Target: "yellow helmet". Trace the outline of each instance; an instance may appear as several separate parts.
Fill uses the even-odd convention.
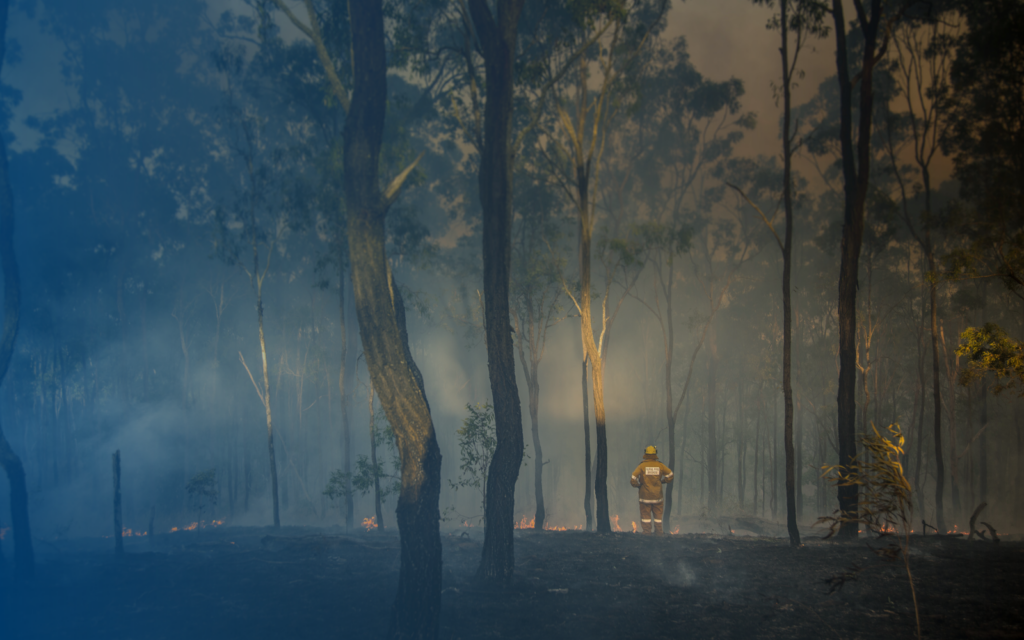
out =
[[[657,449],[655,446],[651,445],[646,447],[645,452],[646,455],[656,455],[657,453]]]

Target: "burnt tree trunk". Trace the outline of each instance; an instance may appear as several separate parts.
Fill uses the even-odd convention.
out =
[[[484,0],[471,0],[469,8],[484,55],[486,72],[486,102],[484,108],[484,138],[479,175],[479,188],[483,214],[483,258],[486,343],[496,431],[496,446],[488,472],[485,517],[485,537],[478,576],[486,580],[506,585],[514,572],[514,492],[524,450],[521,409],[516,377],[509,304],[512,210],[512,150],[509,139],[511,126],[514,71],[518,23],[524,0],[504,0],[498,3],[496,22]]]
[[[0,338],[0,383],[1,385],[9,368],[19,324],[20,287],[13,243],[14,221],[13,199],[10,186],[6,145],[6,141],[0,138],[0,267],[3,271],[4,301],[3,334]],[[20,459],[13,450],[0,427],[0,464],[7,475],[10,491],[11,518],[14,546],[14,577],[18,582],[30,580],[34,573],[34,557],[28,511],[28,500],[24,468]],[[8,14],[8,0],[0,0],[0,69],[2,69],[6,48],[6,30]]]
[[[380,190],[378,171],[387,100],[386,61],[382,0],[365,0],[349,4],[352,39],[354,89],[344,128],[344,186],[348,217],[348,236],[354,296],[361,338],[370,376],[395,435],[402,466],[402,484],[396,513],[401,539],[399,582],[388,633],[389,638],[436,638],[440,611],[442,553],[439,532],[440,454],[421,375],[409,351],[402,297],[391,277],[385,252],[385,220],[388,204]]]
[[[113,516],[115,549],[115,553],[119,555],[123,553],[123,530],[122,511],[120,451],[116,450],[112,456],[113,484]]]
[[[527,378],[529,393],[529,408],[531,423],[531,433],[534,449],[534,470],[535,508],[534,528],[539,530],[543,529],[546,516],[546,512],[543,493],[542,471],[544,466],[542,447],[539,432],[539,400],[540,388],[538,376],[538,363],[533,360],[527,370],[524,358],[523,364],[528,373]]]
[[[833,0],[832,7],[836,37],[836,57],[840,96],[840,137],[844,183],[844,213],[838,298],[839,349],[840,368],[837,398],[838,412],[837,434],[840,465],[850,467],[856,455],[855,427],[856,423],[856,303],[859,262],[863,236],[865,202],[868,188],[873,99],[872,82],[873,67],[879,60],[876,50],[876,42],[882,11],[882,0],[871,0],[869,16],[860,1],[856,2],[860,26],[864,38],[862,66],[859,74],[859,114],[857,147],[853,146],[852,120],[853,86],[850,75],[846,37],[846,24],[841,0]],[[840,526],[839,537],[854,538],[858,531],[858,491],[856,486],[839,486],[838,491],[839,509],[847,520]]]
[[[370,455],[371,468],[374,470],[373,484],[374,492],[374,503],[376,522],[376,530],[383,533],[384,527],[384,523],[381,499],[380,478],[377,472],[378,470],[376,447],[376,429],[373,406],[374,404],[373,400],[374,396],[372,382],[369,391],[368,407],[369,415]]]
[[[339,309],[341,349],[341,360],[338,379],[341,407],[342,431],[342,440],[344,461],[343,466],[346,479],[345,484],[345,521],[346,531],[350,531],[354,523],[354,501],[351,486],[351,426],[349,420],[349,409],[346,383],[349,364],[345,301],[345,287],[344,252],[343,248],[339,248]]]
[[[792,312],[791,287],[793,228],[794,223],[791,178],[791,164],[792,156],[790,126],[791,110],[791,85],[788,39],[787,9],[789,0],[780,0],[783,80],[783,156],[784,160],[783,193],[785,216],[785,231],[783,251],[783,277],[782,288],[784,316],[783,357],[784,431],[787,527],[791,545],[800,546],[800,536],[797,523],[795,483],[793,428],[794,410],[792,380]]]
[[[718,356],[716,332],[713,326],[708,331],[708,347],[709,351],[707,389],[707,401],[708,405],[707,422],[707,445],[706,468],[708,486],[707,509],[709,516],[713,516],[717,514],[718,460],[718,454],[716,424],[716,413],[717,401],[716,397]]]

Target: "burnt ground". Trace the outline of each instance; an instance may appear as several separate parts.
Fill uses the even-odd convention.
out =
[[[904,567],[873,555],[866,538],[849,544],[811,540],[795,550],[783,539],[702,535],[657,538],[625,533],[602,535],[581,532],[517,531],[517,571],[511,587],[500,591],[480,586],[473,579],[483,540],[479,529],[443,534],[445,564],[441,638],[844,638],[914,638],[914,613]],[[336,638],[381,637],[385,631],[399,571],[398,537],[391,533],[355,533],[299,528],[222,528],[129,539],[124,556],[114,557],[109,539],[37,543],[41,559],[33,586],[6,595],[0,637],[50,639]],[[915,538],[912,560],[925,638],[1024,638],[1024,543],[1003,540],[999,545],[950,537]],[[827,581],[845,574],[845,584],[831,593]]]

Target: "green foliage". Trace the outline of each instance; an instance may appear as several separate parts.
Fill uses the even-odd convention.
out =
[[[215,509],[218,498],[218,493],[215,468],[195,474],[186,485],[190,507],[199,514],[200,519],[207,508]]]
[[[375,413],[371,430],[371,434],[378,452],[386,450],[389,454],[391,471],[388,471],[388,464],[380,458],[379,452],[376,466],[368,455],[362,454],[357,456],[355,473],[345,473],[340,468],[333,471],[323,492],[331,500],[352,496],[357,492],[361,495],[365,495],[374,490],[376,482],[380,484],[380,498],[383,503],[388,497],[401,491],[401,468],[393,429],[386,418],[382,409]]]
[[[827,480],[835,486],[857,486],[859,490],[858,514],[854,515],[836,511],[836,515],[818,518],[817,524],[826,523],[831,527],[827,537],[834,535],[843,523],[856,522],[880,537],[895,536],[897,545],[873,550],[878,554],[891,560],[902,557],[910,585],[917,627],[917,637],[921,637],[920,615],[909,560],[910,527],[913,510],[911,499],[912,489],[899,460],[904,453],[904,437],[898,424],[891,424],[886,429],[888,434],[884,435],[872,424],[872,433],[861,436],[860,441],[863,449],[849,466],[835,465],[822,467]]]
[[[872,433],[861,436],[860,442],[864,450],[855,457],[851,466],[833,465],[823,467],[825,478],[835,486],[857,486],[859,490],[858,512],[856,517],[836,511],[839,515],[821,517],[817,522],[830,524],[829,538],[836,533],[840,525],[846,522],[857,522],[879,536],[893,535],[901,531],[908,532],[913,509],[911,501],[911,487],[903,472],[899,457],[904,454],[904,438],[898,423],[887,426],[888,435],[884,435],[872,424]]]
[[[960,335],[960,344],[956,352],[957,356],[967,356],[969,360],[967,367],[962,371],[959,380],[960,384],[966,386],[990,373],[996,377],[997,383],[993,388],[993,394],[997,395],[1006,389],[1017,388],[1019,396],[1024,397],[1024,344],[1009,337],[1003,329],[994,323],[986,323],[983,328],[969,327]]]
[[[467,403],[466,407],[470,414],[463,422],[463,426],[458,430],[460,455],[460,475],[456,481],[449,480],[450,487],[455,491],[461,488],[475,488],[481,493],[481,512],[486,512],[486,494],[487,472],[496,447],[496,432],[493,408],[489,403],[479,403],[474,406]]]

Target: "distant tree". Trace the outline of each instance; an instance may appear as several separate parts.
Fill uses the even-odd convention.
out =
[[[993,394],[998,395],[1004,390],[1016,388],[1019,396],[1024,397],[1024,342],[1015,340],[996,324],[986,323],[983,328],[969,327],[960,335],[960,345],[956,352],[956,356],[965,356],[969,358],[968,366],[961,372],[959,379],[960,384],[966,386],[975,380],[982,379],[991,373],[996,379],[996,383],[992,388]]]
[[[955,57],[950,69],[951,86],[944,105],[949,111],[949,128],[941,133],[943,150],[952,156],[965,198],[977,207],[976,213],[966,218],[965,230],[973,228],[974,252],[964,255],[966,266],[975,265],[982,271],[998,275],[1011,290],[1019,291],[1024,285],[1024,185],[1019,178],[1024,172],[1024,95],[1019,89],[1024,82],[1024,46],[1019,35],[1024,27],[1024,6],[1017,0],[981,0],[957,3],[966,20],[966,28],[954,41]]]
[[[14,208],[9,175],[6,138],[0,140],[0,267],[3,271],[4,297],[3,332],[0,338],[0,385],[4,379],[9,368],[19,327],[20,313],[20,285],[14,250]],[[32,545],[24,467],[0,428],[0,462],[8,478],[11,500],[11,517],[15,549],[14,554],[14,572],[17,580],[24,581],[30,580],[34,573],[34,554]],[[2,69],[6,50],[6,30],[9,11],[9,0],[0,0],[0,69]]]
[[[479,492],[481,500],[481,518],[486,526],[487,485],[489,480],[489,470],[497,445],[495,418],[492,406],[488,403],[479,403],[475,406],[470,404],[465,405],[470,415],[463,420],[463,425],[456,432],[458,436],[460,456],[460,475],[456,481],[448,481],[454,492],[464,488],[473,488]]]
[[[334,470],[323,492],[330,500],[345,498],[348,504],[356,491],[363,495],[373,492],[374,498],[376,530],[383,531],[385,527],[382,505],[391,495],[398,494],[401,489],[401,464],[395,442],[395,432],[387,421],[383,410],[373,411],[373,396],[371,387],[369,397],[371,413],[370,426],[370,438],[371,452],[369,456],[360,453],[356,460],[356,472],[352,472],[339,469]],[[389,472],[386,462],[378,458],[378,450],[383,449],[389,453],[391,469]]]
[[[197,521],[202,522],[204,514],[208,508],[212,519],[214,516],[219,494],[217,480],[216,469],[208,469],[193,476],[186,485],[186,490],[191,508],[197,513]]]
[[[228,264],[240,268],[247,276],[255,298],[262,369],[262,387],[258,384],[240,352],[239,359],[252,381],[265,412],[273,510],[273,526],[280,527],[278,480],[264,322],[263,294],[272,261],[290,231],[288,220],[290,209],[279,182],[280,150],[273,149],[267,138],[267,117],[250,105],[241,104],[234,84],[243,71],[244,58],[240,49],[225,47],[218,54],[218,69],[223,75],[226,85],[225,126],[232,131],[229,144],[238,162],[239,183],[243,185],[231,208],[222,208],[217,211],[215,249],[218,256]]]
[[[592,255],[596,238],[599,177],[606,143],[614,118],[625,110],[630,101],[627,97],[632,89],[630,74],[636,74],[641,62],[647,60],[640,53],[650,46],[663,26],[668,2],[653,0],[624,3],[581,3],[570,8],[572,26],[560,38],[571,45],[564,50],[571,66],[556,56],[549,61],[546,77],[559,79],[564,72],[565,80],[557,85],[550,101],[558,120],[550,132],[548,145],[551,169],[576,211],[579,230],[579,287],[577,296],[567,289],[581,318],[581,335],[585,355],[591,370],[595,413],[596,453],[594,487],[596,502],[596,527],[599,534],[612,532],[608,509],[607,481],[608,465],[607,432],[604,392],[604,358],[602,345],[595,334],[592,304]],[[608,323],[603,310],[601,333],[608,333]],[[606,238],[611,241],[618,234],[610,233]],[[586,54],[577,58],[577,47]],[[611,265],[619,263],[613,257]]]
[[[723,195],[713,177],[732,154],[734,146],[755,123],[754,114],[741,112],[742,83],[734,78],[717,83],[706,78],[692,64],[684,39],[680,38],[653,49],[645,77],[636,81],[641,98],[630,118],[612,136],[616,151],[608,156],[606,174],[609,181],[620,183],[633,201],[645,205],[647,221],[633,223],[624,246],[655,273],[651,295],[632,294],[655,316],[662,334],[665,360],[664,371],[665,418],[669,441],[668,464],[677,474],[677,425],[680,410],[691,389],[693,369],[728,286],[711,292],[707,309],[701,311],[702,320],[681,389],[674,383],[677,343],[676,332],[678,288],[684,277],[683,255],[691,250],[695,231],[701,227]],[[675,500],[675,483],[666,485],[664,523],[669,528]]]
[[[859,69],[856,74],[859,103],[856,148],[853,139],[853,105],[855,84],[852,78],[847,39],[847,28],[842,0],[832,0],[840,103],[839,139],[841,148],[844,202],[839,284],[838,289],[839,355],[838,414],[837,435],[840,464],[847,466],[855,463],[857,329],[856,314],[857,283],[864,226],[864,211],[869,188],[872,123],[874,111],[874,71],[884,54],[888,41],[888,28],[883,28],[883,15],[888,5],[880,0],[853,0],[857,16],[856,24],[863,39]],[[840,484],[837,490],[840,509],[849,520],[842,522],[838,535],[842,538],[857,537],[858,488],[853,484]],[[937,525],[942,529],[942,488],[943,470],[941,456],[937,462]]]
[[[543,451],[541,442],[539,413],[541,388],[539,373],[547,342],[547,330],[564,319],[561,303],[562,288],[561,283],[565,261],[558,249],[564,241],[564,235],[550,189],[542,175],[527,175],[520,177],[520,207],[514,223],[511,271],[510,307],[515,335],[514,343],[517,349],[528,391],[532,441],[535,459],[534,474],[535,509],[534,528],[543,530],[546,514],[543,487]]]
[[[800,73],[797,67],[799,55],[808,38],[827,36],[827,27],[822,23],[827,9],[825,2],[778,0],[779,13],[773,17],[768,26],[779,29],[781,38],[783,114],[782,121],[783,157],[783,181],[782,194],[785,222],[784,241],[779,241],[783,257],[782,297],[783,301],[783,364],[782,368],[784,403],[784,445],[786,460],[786,484],[787,526],[792,546],[801,544],[796,518],[796,509],[793,428],[794,409],[792,379],[792,317],[791,284],[794,215],[792,165],[794,138],[791,127],[791,93],[794,75]],[[773,0],[754,0],[758,4],[774,5]],[[790,30],[795,34],[795,42],[790,50]]]
[[[388,211],[416,163],[399,173],[382,192],[380,185],[380,164],[387,106],[387,66],[383,1],[377,0],[349,4],[347,16],[351,34],[352,70],[352,95],[339,78],[335,60],[324,44],[320,15],[311,0],[305,0],[306,18],[302,21],[283,0],[272,1],[315,46],[328,81],[329,93],[345,113],[342,165],[349,258],[361,339],[372,382],[395,434],[402,462],[402,485],[396,515],[401,536],[402,560],[398,588],[388,638],[435,638],[438,630],[441,582],[441,549],[439,529],[440,454],[421,375],[409,351],[405,311],[401,290],[395,283],[385,251],[385,222]],[[413,31],[424,24],[407,19],[403,24]]]

